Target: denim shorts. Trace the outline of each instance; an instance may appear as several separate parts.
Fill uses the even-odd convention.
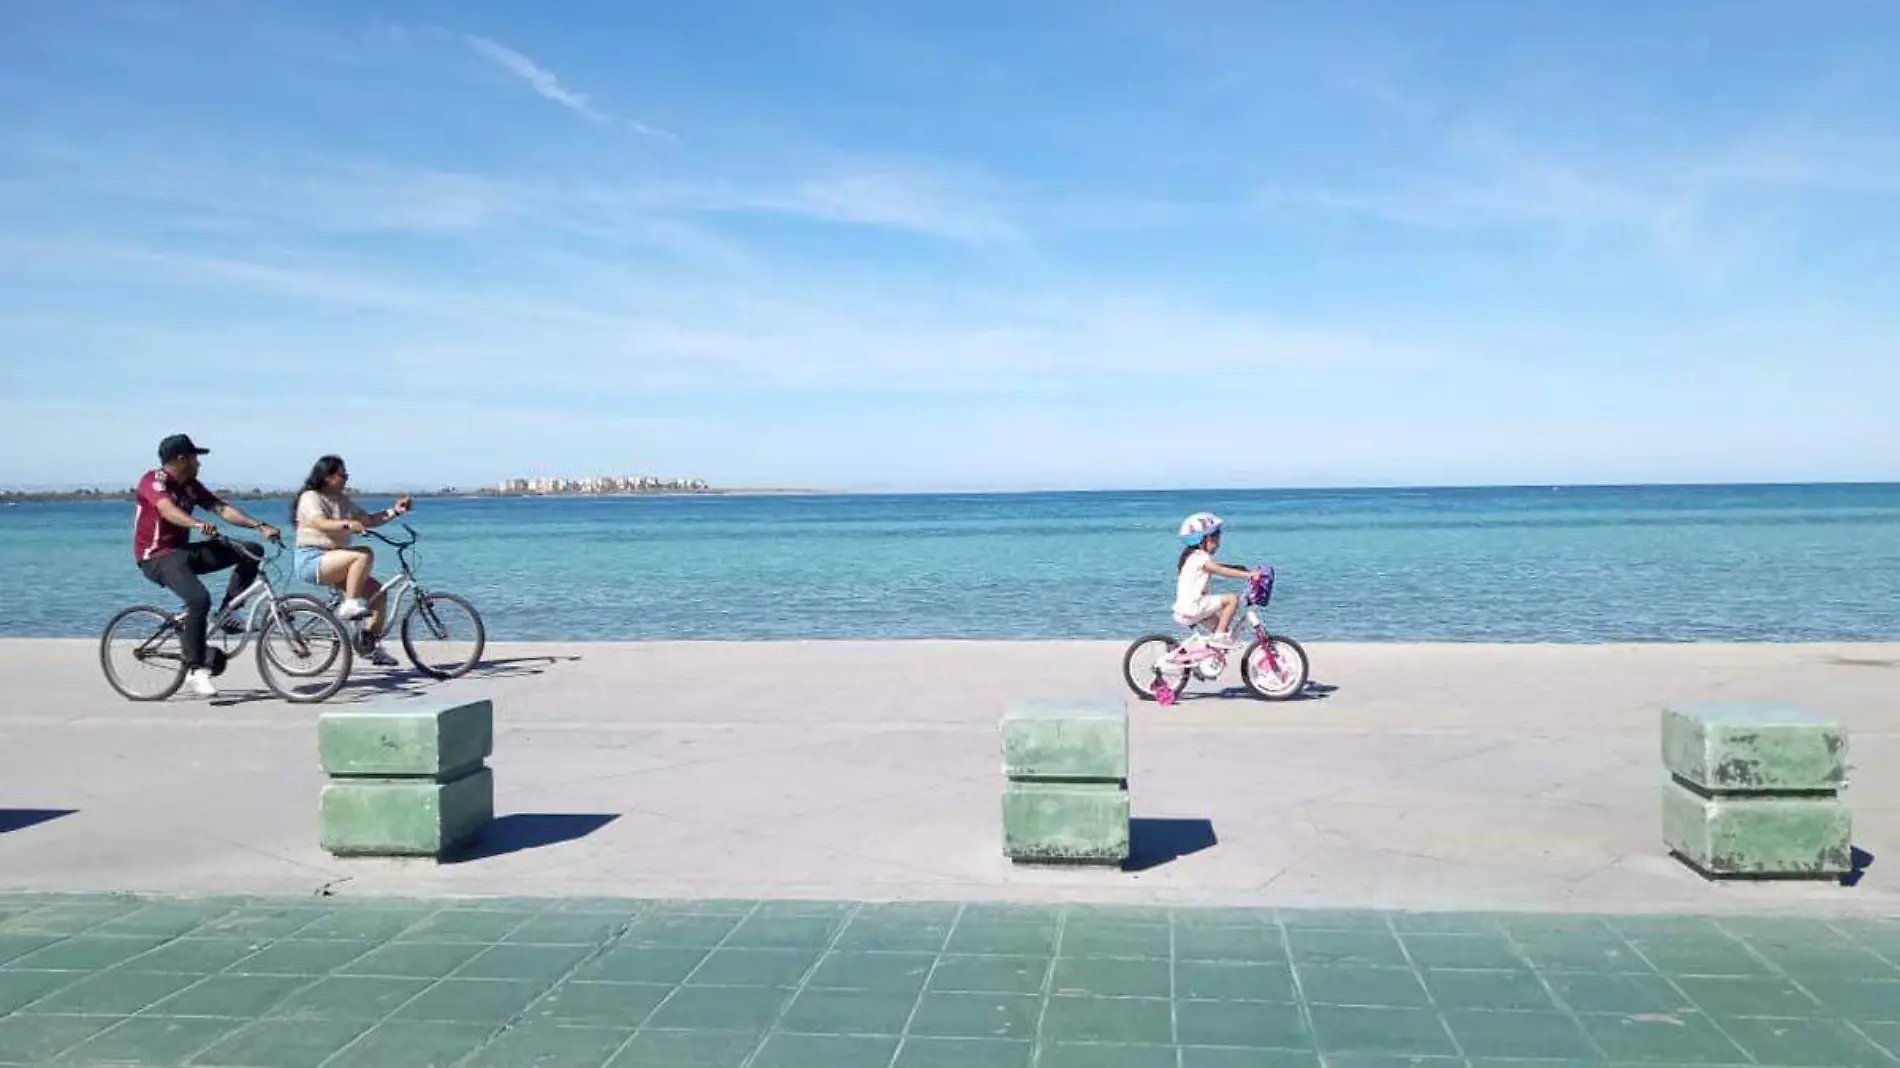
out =
[[[298,579],[313,585],[321,585],[319,577],[319,563],[323,555],[330,550],[321,547],[299,546],[295,549],[294,562],[294,573]]]

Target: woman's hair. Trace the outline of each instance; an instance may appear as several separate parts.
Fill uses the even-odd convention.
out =
[[[291,527],[295,529],[297,516],[297,502],[305,491],[322,491],[327,480],[345,467],[344,462],[340,456],[332,455],[324,455],[316,461],[298,493],[291,503],[290,509]]]

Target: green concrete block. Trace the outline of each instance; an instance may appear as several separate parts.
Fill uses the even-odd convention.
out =
[[[360,709],[325,710],[318,719],[319,756],[323,770],[333,777],[424,777],[442,780],[453,779],[482,764],[492,752],[493,714],[490,700],[380,702]]]
[[[1032,783],[1007,782],[1003,800],[1004,853],[1016,861],[1047,862],[1121,863],[1129,854],[1130,798],[1127,789],[1111,783]]]
[[[480,767],[452,780],[347,778],[330,782],[323,788],[320,806],[321,844],[327,851],[340,856],[426,856],[439,857],[474,838],[493,818],[494,792],[492,771]]]
[[[1837,876],[1852,870],[1851,811],[1834,796],[1763,797],[1705,796],[1672,779],[1663,783],[1662,810],[1663,839],[1668,848],[1703,873],[1714,876]]]
[[[1001,721],[1005,776],[1013,780],[1121,782],[1127,778],[1129,759],[1128,715],[1121,700],[1022,701],[1007,710]]]
[[[1845,785],[1848,754],[1847,730],[1840,723],[1791,707],[1761,704],[1708,703],[1665,708],[1662,719],[1663,760],[1671,774],[1708,792],[1834,791]]]

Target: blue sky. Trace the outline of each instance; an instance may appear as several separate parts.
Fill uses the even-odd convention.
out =
[[[342,451],[363,484],[487,483],[508,474],[665,473],[736,483],[879,489],[1900,479],[1900,7],[1887,2],[1582,4],[1553,0],[1090,2],[526,3],[11,0],[0,17],[0,484],[129,483],[164,433],[183,428],[215,449],[208,472],[229,483],[291,484],[319,452]]]

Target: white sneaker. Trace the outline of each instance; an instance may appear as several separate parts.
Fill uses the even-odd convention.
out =
[[[214,697],[218,695],[219,691],[213,681],[211,673],[207,669],[199,668],[188,671],[186,679],[186,686],[196,694],[203,697]]]
[[[350,621],[362,618],[368,614],[368,605],[361,599],[350,598],[342,601],[336,612],[337,619],[344,621]]]

